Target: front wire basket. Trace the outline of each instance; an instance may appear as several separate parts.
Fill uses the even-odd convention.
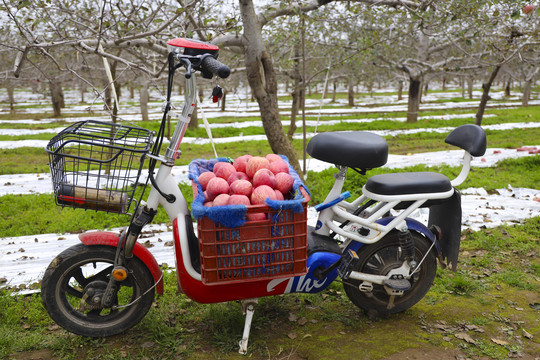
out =
[[[46,150],[49,155],[49,165],[52,177],[55,198],[58,205],[79,208],[125,214],[129,212],[137,188],[142,184],[143,192],[148,180],[141,184],[139,180],[146,155],[151,149],[153,136],[153,132],[142,128],[92,120],[76,123],[66,128],[48,142]]]

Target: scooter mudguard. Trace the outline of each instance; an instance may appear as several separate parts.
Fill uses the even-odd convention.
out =
[[[429,215],[428,226],[435,225],[441,229],[442,235],[440,241],[443,259],[446,259],[449,265],[451,265],[453,271],[456,271],[461,238],[461,222],[462,218],[461,197],[460,192],[456,189],[452,197],[440,204],[431,206],[429,209]]]
[[[133,253],[136,257],[144,263],[152,275],[156,284],[156,290],[159,295],[163,295],[164,289],[163,280],[161,276],[162,272],[157,262],[154,257],[144,246],[136,242]],[[79,235],[79,238],[83,244],[88,246],[99,245],[111,246],[116,248],[119,241],[119,237],[116,233],[103,231],[97,231],[95,232],[89,232]]]
[[[405,219],[408,229],[411,231],[415,231],[423,235],[431,241],[432,243],[436,241],[435,235],[424,225],[416,220],[409,218]],[[363,246],[369,246],[362,243],[356,241],[352,241],[347,248],[352,250],[357,251]],[[389,224],[395,217],[386,217],[376,221],[378,224],[385,225]],[[439,243],[436,243],[434,247],[439,255],[440,252]]]

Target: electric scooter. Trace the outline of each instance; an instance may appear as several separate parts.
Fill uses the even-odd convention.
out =
[[[472,156],[482,156],[486,149],[486,135],[477,125],[462,125],[448,135],[446,142],[465,150],[463,169],[457,178],[451,181],[446,176],[432,172],[393,173],[373,176],[368,179],[359,197],[349,202],[350,194],[343,190],[348,168],[362,173],[386,164],[389,147],[383,137],[364,131],[319,133],[310,140],[307,151],[312,157],[336,165],[336,179],[324,202],[314,207],[318,214],[316,227],[307,226],[307,206],[311,196],[300,178],[289,165],[295,180],[288,199],[257,205],[218,206],[213,210],[203,209],[204,195],[197,176],[224,159],[194,161],[190,165],[190,177],[193,181],[193,213],[198,213],[196,231],[190,209],[171,173],[196,102],[196,72],[200,72],[203,78],[228,77],[230,69],[217,60],[219,48],[209,43],[181,38],[170,40],[168,89],[161,126],[157,134],[142,128],[90,120],[72,124],[50,140],[47,149],[57,205],[116,213],[132,214],[130,224],[120,233],[100,231],[80,234],[81,243],[65,250],[54,259],[45,272],[41,287],[42,301],[52,319],[68,331],[84,336],[101,337],[122,333],[137,324],[149,311],[156,293],[163,294],[163,273],[151,252],[137,241],[145,225],[150,223],[161,205],[172,222],[178,290],[200,304],[241,300],[246,317],[240,352],[246,354],[251,323],[258,298],[289,293],[315,293],[323,291],[336,279],[342,280],[345,292],[354,305],[374,315],[402,312],[419,302],[430,289],[436,274],[437,264],[457,266],[461,227],[461,199],[455,187],[467,178]],[[185,104],[180,114],[170,102],[174,73],[183,68],[186,82]],[[161,154],[167,116],[178,118],[177,126],[165,153]],[[429,208],[429,222],[423,224],[409,217],[413,212],[422,207]],[[219,223],[220,214],[233,215],[240,223]],[[141,180],[144,161],[149,161],[147,182]],[[265,213],[262,220],[247,220],[248,214]],[[142,196],[149,180],[151,187],[146,201],[139,200]]]

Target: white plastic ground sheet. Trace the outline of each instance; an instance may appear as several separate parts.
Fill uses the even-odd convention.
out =
[[[8,238],[0,238],[0,277],[5,281],[2,286],[18,286],[22,284],[29,284],[39,281],[48,265],[59,252],[79,242],[77,234],[43,234]],[[526,218],[540,216],[540,190],[515,188],[510,187],[497,190],[498,194],[488,194],[484,189],[472,188],[462,191],[463,227],[477,230],[483,227],[495,227],[507,223],[518,223]],[[11,194],[48,193],[52,191],[50,176],[46,174],[26,174],[22,175],[0,175],[0,195]],[[145,228],[144,238],[139,240],[147,245],[160,264],[165,263],[173,267],[175,263],[172,242],[172,231],[164,225],[151,225]],[[463,152],[457,150],[409,155],[390,155],[386,168],[397,168],[421,164],[433,165],[444,164],[459,166]],[[524,156],[535,156],[526,151],[503,149],[488,149],[484,157],[473,159],[472,166],[492,166],[502,159]],[[188,182],[187,167],[180,166],[173,169],[173,174],[178,182]],[[308,164],[311,170],[320,171],[332,165],[311,159]],[[318,213],[310,206],[308,212],[308,224],[314,227]],[[425,224],[428,215],[426,209],[419,209],[413,216]],[[51,197],[51,207],[55,205]],[[119,228],[112,230],[118,232]]]
[[[39,281],[49,263],[63,250],[78,243],[78,234],[43,234],[0,239],[0,287],[26,286]],[[463,227],[477,230],[483,227],[495,227],[507,223],[517,223],[526,218],[540,216],[540,190],[509,187],[497,190],[497,194],[487,194],[484,189],[471,188],[462,191],[463,217]],[[335,104],[326,99],[323,104],[331,108],[320,109],[320,101],[308,101],[307,115],[330,114],[335,115],[335,119],[318,122],[310,119],[307,125],[365,122],[383,120],[405,121],[405,119],[385,115],[376,119],[363,119],[361,114],[371,112],[387,112],[406,111],[408,100],[396,101],[394,96],[376,95],[369,97],[362,97],[352,109],[337,108],[346,104],[344,100],[338,100]],[[262,126],[260,121],[243,122],[239,119],[230,123],[212,123],[212,118],[227,116],[237,118],[259,115],[256,103],[250,101],[246,91],[228,96],[227,111],[221,112],[215,105],[205,108],[205,113],[209,120],[212,128]],[[0,175],[0,196],[11,194],[36,194],[53,192],[49,173],[32,174]],[[160,264],[175,265],[172,229],[163,224],[147,226],[141,240],[149,249]],[[400,168],[419,164],[460,166],[463,150],[453,150],[409,155],[390,155],[386,168]],[[30,105],[41,104],[42,108],[28,108],[21,111],[28,115],[26,120],[9,121],[3,120],[0,124],[35,124],[60,121],[52,119],[33,120],[31,114],[40,113],[50,106],[48,98],[29,93],[17,93],[17,105],[26,104]],[[503,159],[538,155],[516,149],[489,148],[484,156],[472,160],[472,167],[493,166]],[[109,117],[104,114],[102,103],[97,102],[90,106],[77,104],[81,97],[76,91],[66,92],[66,102],[70,113],[87,113],[89,108],[95,111],[95,116],[68,119],[72,122],[90,119],[108,121]],[[424,97],[423,109],[440,109],[475,108],[479,102],[456,103],[452,102],[428,103],[433,100],[448,99],[457,96],[455,92],[430,94]],[[11,129],[4,125],[0,135],[21,136],[43,133],[52,135],[61,131],[63,127],[39,130]],[[0,141],[0,148],[45,147],[47,140],[20,140],[16,141]],[[452,128],[372,131],[383,136],[394,136],[428,131],[451,132]],[[540,123],[516,123],[484,126],[485,129],[501,130],[538,127]],[[163,93],[155,90],[152,94],[151,119],[159,120]],[[120,105],[120,113],[125,120],[140,121],[139,107],[135,106]],[[504,103],[492,104],[498,107],[520,106],[519,96],[505,98],[503,92],[491,92],[492,99],[504,99]],[[215,143],[257,140],[266,140],[266,135],[254,136],[244,136],[214,139]],[[188,183],[187,166],[178,166],[173,168],[172,174],[179,183]],[[307,159],[308,170],[318,172],[334,166],[314,159]],[[474,118],[473,112],[467,114],[436,116],[421,116],[420,121],[433,119]],[[308,207],[308,225],[315,225],[317,213],[312,207]],[[427,210],[421,208],[413,216],[423,222],[427,222]],[[207,143],[209,139],[183,138],[186,143]],[[280,107],[283,114],[289,114],[290,102],[282,102]],[[0,103],[5,103],[6,91],[0,88]],[[340,119],[341,115],[349,115],[359,114],[357,119]],[[0,104],[0,114],[9,113],[9,108]],[[173,97],[173,103],[182,103],[182,97]],[[540,149],[540,145],[528,144],[532,148]],[[540,104],[540,100],[533,100],[530,105]],[[475,92],[474,96],[479,99],[480,93]],[[55,206],[52,197],[50,206]],[[381,103],[389,105],[374,106]],[[121,229],[110,229],[117,232]]]

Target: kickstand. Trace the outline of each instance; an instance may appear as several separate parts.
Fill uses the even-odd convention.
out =
[[[247,350],[249,337],[255,306],[259,301],[256,299],[249,299],[245,300],[242,300],[242,311],[245,316],[245,322],[242,340],[239,343],[240,348],[239,353],[243,355],[247,354]]]

